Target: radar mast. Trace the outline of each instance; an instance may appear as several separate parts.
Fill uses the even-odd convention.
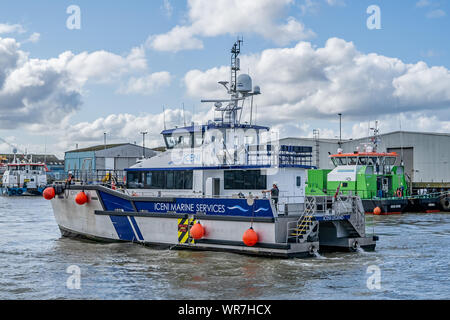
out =
[[[241,46],[243,43],[243,39],[238,39],[233,46],[231,50],[231,65],[230,69],[231,73],[230,78],[230,82],[226,81],[217,82],[223,86],[224,86],[230,96],[230,99],[221,99],[201,100],[202,103],[214,103],[215,112],[219,112],[220,116],[216,116],[214,120],[217,125],[225,125],[236,126],[240,125],[240,117],[237,116],[239,110],[242,110],[245,102],[246,98],[261,94],[259,85],[252,88],[252,80],[250,76],[246,74],[239,75],[240,67],[240,60],[239,56],[241,51]],[[241,105],[238,104],[242,101]]]

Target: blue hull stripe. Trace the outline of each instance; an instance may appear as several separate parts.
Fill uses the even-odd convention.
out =
[[[131,225],[127,217],[117,216],[110,216],[110,218],[114,226],[118,236],[120,240],[133,242],[138,241],[134,233]]]
[[[131,220],[138,237],[140,241],[144,241],[144,239],[141,232],[135,219],[135,217],[131,216],[130,219]]]

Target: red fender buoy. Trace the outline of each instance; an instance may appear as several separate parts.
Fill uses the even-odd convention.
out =
[[[50,188],[46,188],[43,193],[43,197],[47,200],[53,200],[51,199],[55,198],[56,193],[54,188],[52,187],[48,187]]]
[[[258,237],[257,233],[252,229],[254,228],[250,228],[244,233],[243,237],[243,241],[246,246],[252,247],[258,243]]]
[[[376,207],[374,210],[374,214],[377,215],[381,215],[382,211],[380,207]]]
[[[191,237],[196,240],[199,240],[203,238],[205,234],[205,229],[200,223],[196,223],[195,225],[191,227],[190,232]]]
[[[87,203],[88,202],[88,198],[86,194],[83,191],[78,193],[75,199],[75,202],[79,205],[83,205]]]

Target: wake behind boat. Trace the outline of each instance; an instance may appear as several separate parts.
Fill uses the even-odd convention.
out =
[[[258,255],[285,257],[301,257],[314,255],[319,249],[356,250],[360,247],[373,251],[378,237],[366,235],[364,210],[360,198],[353,196],[305,196],[306,171],[312,168],[312,148],[279,145],[277,137],[267,128],[252,123],[253,99],[262,93],[258,86],[253,87],[251,76],[244,74],[239,75],[240,67],[239,55],[242,41],[238,40],[231,50],[231,80],[219,82],[226,90],[230,97],[226,99],[203,100],[202,103],[213,103],[216,117],[206,124],[166,130],[162,132],[167,151],[155,157],[142,160],[127,170],[126,187],[118,190],[100,185],[88,185],[86,181],[81,184],[59,184],[45,190],[44,197],[51,201],[55,217],[63,236],[80,237],[102,241],[127,241],[166,248],[227,251]],[[243,111],[250,106],[250,122],[242,122]]]

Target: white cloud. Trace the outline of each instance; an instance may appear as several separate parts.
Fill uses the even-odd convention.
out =
[[[22,25],[18,24],[12,24],[14,25],[8,24],[0,24],[0,34],[5,34],[20,33],[18,34],[25,33],[26,31],[25,29]]]
[[[31,43],[35,43],[39,42],[41,34],[36,32],[31,35],[30,36],[27,40],[24,41],[24,43],[31,42]]]
[[[430,19],[432,19],[444,17],[446,16],[446,12],[444,10],[440,9],[435,9],[437,10],[433,10],[428,13],[427,13],[426,17]]]
[[[304,119],[334,119],[338,113],[342,113],[354,121],[402,112],[418,112],[422,110],[450,110],[450,71],[444,67],[429,67],[425,63],[407,64],[396,58],[390,58],[372,53],[366,54],[359,52],[353,43],[331,37],[323,48],[313,48],[310,43],[300,42],[295,47],[265,50],[258,55],[242,56],[241,63],[243,71],[249,68],[255,84],[260,85],[263,94],[254,101],[259,104],[258,118],[268,124],[290,123]],[[192,70],[185,75],[185,85],[190,96],[198,98],[211,98],[223,95],[224,91],[216,81],[229,79],[228,70],[225,66],[204,71]]]
[[[163,0],[163,8],[166,14],[169,18],[172,16],[173,12],[173,7],[170,1],[171,0]]]
[[[169,72],[157,72],[146,76],[137,78],[133,77],[129,79],[127,85],[119,89],[119,93],[128,94],[135,94],[150,95],[161,88],[169,86],[172,78]]]
[[[147,46],[155,50],[160,51],[167,51],[176,52],[184,50],[188,50],[203,49],[203,42],[197,38],[194,38],[195,32],[193,32],[191,27],[185,27],[176,26],[172,30],[165,34],[157,35],[149,37],[146,42]]]
[[[423,8],[421,7],[426,7],[431,5],[431,2],[428,0],[421,0],[416,3],[416,7]]]
[[[255,33],[282,45],[295,41],[310,38],[316,35],[310,30],[306,29],[304,25],[292,17],[285,17],[285,11],[295,2],[291,0],[217,0],[213,1],[207,0],[188,0],[189,9],[188,16],[190,24],[182,26],[177,25],[168,33],[150,36],[147,41],[147,45],[154,50],[165,51],[174,51],[198,49],[204,48],[200,37],[211,37],[228,34]]]
[[[346,6],[346,4],[344,0],[326,0],[327,4],[331,6]]]
[[[70,118],[82,103],[83,89],[87,82],[104,82],[119,81],[122,77],[144,72],[147,68],[144,50],[140,48],[133,48],[128,55],[124,56],[117,55],[106,51],[86,52],[75,54],[69,51],[62,53],[58,57],[49,59],[31,59],[28,54],[20,49],[20,44],[12,38],[0,38],[0,128],[5,129],[17,128],[25,125],[28,131],[38,131],[65,125]]]

